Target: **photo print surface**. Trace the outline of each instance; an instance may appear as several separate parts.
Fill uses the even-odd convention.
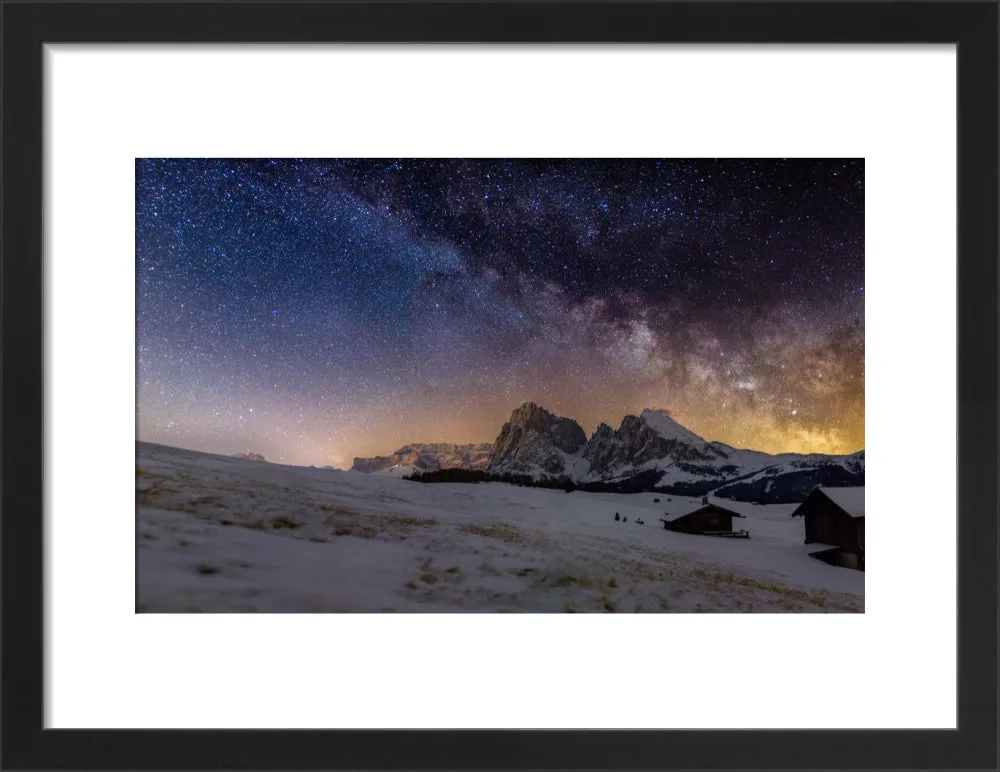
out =
[[[272,159],[137,159],[136,166],[137,430],[137,613],[530,612],[864,612],[864,161],[849,159]]]

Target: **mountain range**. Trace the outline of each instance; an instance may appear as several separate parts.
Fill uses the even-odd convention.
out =
[[[487,470],[493,451],[493,445],[489,443],[470,444],[438,443],[425,444],[413,443],[405,446],[388,456],[378,456],[370,458],[354,458],[352,470],[367,473],[380,473],[395,476],[405,476],[418,472],[436,471],[442,469],[468,469]]]
[[[402,476],[448,469],[481,470],[491,475],[528,477],[541,482],[559,481],[583,490],[614,492],[660,491],[682,495],[702,495],[712,491],[718,496],[763,503],[783,503],[802,500],[818,483],[828,486],[864,485],[865,451],[847,455],[803,454],[787,453],[775,455],[757,451],[734,448],[723,443],[706,441],[674,420],[666,410],[646,409],[639,416],[626,415],[617,429],[602,423],[590,438],[575,420],[556,415],[529,401],[515,409],[493,443],[457,445],[452,443],[408,444],[390,456],[354,459],[354,471]]]
[[[239,453],[233,454],[233,457],[238,458],[262,462],[267,462],[266,458],[262,455],[257,453],[251,452],[246,453]]]

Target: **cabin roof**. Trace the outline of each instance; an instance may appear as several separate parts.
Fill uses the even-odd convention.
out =
[[[849,515],[856,518],[865,516],[865,486],[856,487],[820,487],[819,491]]]
[[[804,516],[803,507],[816,495],[822,495],[832,502],[845,513],[854,518],[860,518],[865,516],[864,496],[865,486],[847,487],[832,487],[816,486],[802,503],[792,512],[792,516]]]
[[[712,508],[722,510],[736,517],[744,517],[740,513],[718,504],[714,502],[704,503],[699,499],[695,500],[689,500],[683,497],[680,501],[676,499],[671,502],[667,502],[669,509],[665,512],[665,516],[660,519],[669,522],[673,522],[703,509]]]

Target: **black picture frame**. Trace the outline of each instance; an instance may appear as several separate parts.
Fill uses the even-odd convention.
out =
[[[997,556],[998,100],[998,0],[986,2],[508,2],[482,1],[211,2],[6,1],[2,2],[2,272],[2,744],[4,769],[189,769],[193,768],[298,769],[997,769]],[[736,43],[956,43],[958,60],[958,656],[958,729],[937,731],[381,731],[96,731],[44,729],[43,722],[43,313],[43,44],[57,42],[195,42]]]

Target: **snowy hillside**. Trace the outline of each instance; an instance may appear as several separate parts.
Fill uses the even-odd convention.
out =
[[[665,531],[656,519],[671,507],[688,504],[652,494],[573,493],[501,484],[422,484],[380,475],[268,464],[137,442],[137,612],[440,612],[444,611],[613,612],[819,612],[864,610],[864,573],[828,565],[808,556],[801,519],[789,517],[792,505],[766,506],[720,502],[747,515],[739,524],[751,532],[751,539],[722,539]],[[615,522],[616,512],[628,521]]]

